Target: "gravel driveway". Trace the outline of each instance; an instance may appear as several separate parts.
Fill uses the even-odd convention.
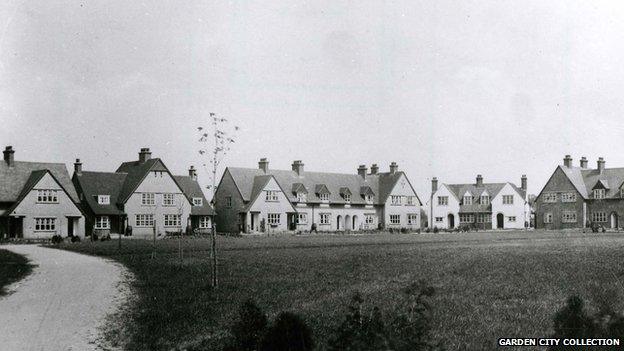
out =
[[[126,282],[130,274],[122,265],[101,258],[83,255],[66,251],[30,245],[6,245],[1,248],[25,255],[35,266],[32,274],[8,287],[9,295],[0,299],[0,350],[99,350],[96,341],[99,337],[98,333],[106,328],[105,317],[116,310],[126,299],[128,290]]]

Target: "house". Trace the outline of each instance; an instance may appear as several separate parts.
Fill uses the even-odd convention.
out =
[[[70,179],[66,166],[62,163],[47,163],[18,161],[14,159],[15,150],[11,146],[7,146],[3,152],[4,158],[0,165],[0,237],[9,237],[31,239],[43,239],[50,238],[55,235],[68,236],[84,236],[84,217],[79,204],[79,198]]]
[[[74,174],[72,180],[81,198],[86,216],[86,230],[88,235],[94,232],[99,235],[114,233],[130,234],[141,237],[163,236],[168,233],[176,233],[186,231],[189,224],[192,230],[206,231],[210,230],[214,211],[205,197],[197,181],[196,169],[191,166],[188,176],[173,175],[160,158],[151,158],[150,148],[141,148],[138,160],[121,163],[115,172],[101,172],[83,171],[81,162],[78,158],[74,165]]]
[[[581,158],[578,167],[573,166],[571,155],[566,155],[563,160],[563,164],[557,167],[536,199],[536,228],[553,229],[582,228],[591,225],[602,226],[606,228],[619,228],[619,217],[624,214],[624,168],[606,168],[606,162],[603,157],[598,158],[595,169],[588,168],[588,161],[586,157]]]
[[[443,183],[439,186],[437,177],[432,178],[432,192],[430,202],[429,226],[441,229],[449,229],[466,226],[481,229],[520,229],[525,227],[530,219],[530,213],[527,196],[527,178],[524,174],[521,178],[521,188],[510,182],[502,183],[484,183],[482,175],[477,175],[475,184],[447,184]]]
[[[382,173],[376,164],[372,164],[370,174],[366,165],[360,165],[356,174],[346,174],[304,171],[304,163],[300,160],[294,161],[290,170],[273,170],[269,168],[269,161],[265,158],[261,158],[257,168],[242,168],[230,167],[226,168],[217,188],[215,196],[217,216],[216,220],[217,230],[221,232],[233,232],[256,233],[280,231],[348,231],[369,230],[381,228],[406,228],[412,230],[420,228],[420,210],[421,202],[404,172],[398,170],[398,165],[392,162],[389,172]]]

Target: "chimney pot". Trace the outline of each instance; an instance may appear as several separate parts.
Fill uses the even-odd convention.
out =
[[[365,181],[367,172],[367,167],[364,165],[360,165],[357,170],[359,176],[360,175]]]
[[[304,165],[302,161],[300,160],[294,160],[292,166],[292,171],[296,172],[298,176],[302,176],[304,171]]]
[[[476,186],[478,187],[482,187],[483,185],[483,178],[481,174],[478,174],[476,178]]]
[[[398,170],[398,165],[395,161],[391,162],[390,167],[390,173],[393,174],[397,172]]]
[[[377,164],[372,164],[371,167],[371,174],[378,174],[379,168]]]
[[[14,155],[15,151],[13,150],[12,146],[6,146],[4,151],[3,152],[4,156],[4,160],[10,168],[14,166]]]
[[[194,180],[197,180],[197,173],[195,167],[192,165],[191,165],[188,171],[189,173],[189,177]]]
[[[268,172],[269,168],[269,161],[266,159],[268,158],[261,158],[258,164],[259,165],[259,169],[263,171],[266,174]]]
[[[139,154],[139,161],[140,163],[144,163],[148,160],[151,159],[151,152],[149,148],[141,148]]]
[[[82,172],[82,163],[79,158],[76,158],[74,165],[74,173],[78,175],[80,175]]]
[[[604,172],[605,168],[605,164],[606,162],[603,157],[599,157],[598,161],[597,162],[597,167],[600,174],[602,174]]]
[[[584,155],[580,160],[580,167],[584,169],[587,169],[588,165],[588,161],[586,157]]]
[[[437,177],[433,177],[432,180],[432,194],[436,192],[437,192],[438,188],[438,181]]]
[[[527,191],[527,187],[528,179],[526,175],[522,175],[521,180],[521,189],[525,191],[525,192]]]
[[[566,155],[564,158],[564,166],[568,168],[572,167],[572,157],[570,155]]]

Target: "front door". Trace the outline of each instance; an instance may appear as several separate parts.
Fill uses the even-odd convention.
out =
[[[454,220],[454,216],[453,214],[449,214],[448,217],[448,227],[449,229],[453,229],[455,227]]]
[[[497,214],[497,228],[500,229],[504,229],[504,215],[502,213],[498,213],[500,214]]]
[[[68,228],[67,226],[67,231],[68,237],[72,237],[74,234],[74,218],[68,217],[67,220]]]
[[[610,217],[611,227],[613,229],[617,229],[618,227],[618,217],[616,213],[614,212],[612,212]]]

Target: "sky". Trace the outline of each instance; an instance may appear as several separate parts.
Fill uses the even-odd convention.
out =
[[[209,113],[228,119],[227,131],[236,125],[235,142],[219,167],[219,178],[225,166],[256,167],[260,157],[269,158],[269,168],[289,169],[293,160],[303,160],[306,170],[356,174],[357,165],[377,163],[384,172],[394,160],[407,175],[424,203],[430,194],[430,179],[435,176],[445,183],[470,183],[481,173],[485,182],[519,182],[522,174],[528,175],[529,192],[537,194],[566,154],[571,154],[575,164],[585,155],[593,168],[598,157],[605,157],[607,167],[624,167],[624,155],[618,147],[624,138],[624,69],[624,3],[620,1],[377,1],[125,1],[4,1],[0,5],[0,146],[13,145],[16,160],[64,162],[71,172],[74,158],[81,158],[85,170],[114,171],[121,162],[136,159],[139,148],[148,147],[176,174],[186,174],[190,164],[200,168],[199,180],[209,185],[211,175],[203,169],[197,127],[209,127]]]

